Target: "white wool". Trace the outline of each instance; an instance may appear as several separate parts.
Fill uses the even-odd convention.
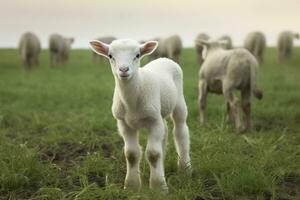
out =
[[[141,183],[139,169],[139,161],[141,157],[137,131],[142,128],[148,129],[148,143],[146,149],[146,153],[150,167],[150,188],[159,188],[167,190],[163,164],[164,152],[167,139],[167,127],[164,119],[171,114],[174,124],[174,133],[177,151],[179,156],[178,163],[179,167],[184,168],[190,166],[189,147],[189,135],[188,128],[186,124],[187,113],[187,109],[183,93],[182,71],[179,65],[171,60],[166,58],[162,58],[155,60],[140,68],[140,57],[152,53],[155,49],[153,45],[157,46],[157,42],[152,41],[141,45],[141,44],[133,40],[124,39],[113,41],[110,45],[106,45],[97,41],[91,41],[92,49],[97,53],[106,57],[110,58],[111,67],[115,80],[115,87],[113,99],[112,112],[114,117],[117,121],[120,135],[123,137],[125,144],[125,154],[127,161],[127,172],[125,180],[125,188],[131,187],[137,189],[141,187]],[[152,44],[151,48],[144,54],[147,44]]]
[[[278,39],[277,48],[278,46],[278,61],[282,63],[289,60],[292,57],[294,49],[294,39],[299,39],[299,34],[296,34],[290,31],[284,31],[279,34]]]
[[[36,35],[30,32],[29,32],[22,34],[19,44],[19,53],[21,57],[23,63],[25,67],[29,69],[30,68],[35,65],[38,65],[39,63],[39,55],[41,51],[41,46],[40,41]]]
[[[204,45],[206,52],[206,56],[199,72],[199,98],[200,118],[200,122],[204,123],[206,116],[205,111],[207,94],[210,92],[224,95],[227,104],[230,111],[228,114],[231,120],[234,120],[237,130],[250,129],[250,109],[252,92],[257,98],[262,98],[262,93],[256,88],[256,76],[258,69],[258,64],[254,56],[250,52],[245,49],[240,48],[229,50],[224,49],[219,41],[211,41],[213,42],[199,40],[201,41],[196,41],[197,44]],[[234,92],[236,90],[240,90],[242,94],[242,107],[245,112],[246,118],[246,124],[244,128],[239,116],[240,104]]]
[[[68,61],[69,57],[69,52],[71,48],[71,45],[74,41],[74,39],[69,37],[64,37],[58,34],[51,34],[49,38],[49,47],[50,59],[50,63],[52,67],[56,65],[63,64]]]
[[[262,63],[264,59],[263,59],[266,46],[266,39],[265,35],[261,32],[250,32],[246,37],[244,43],[244,47],[250,51],[256,58],[260,63]]]
[[[173,35],[165,38],[162,38],[159,40],[158,53],[160,57],[166,57],[178,63],[179,63],[181,51],[182,51],[182,42],[179,36],[177,35]]]

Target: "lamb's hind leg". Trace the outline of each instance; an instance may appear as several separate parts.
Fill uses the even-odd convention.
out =
[[[185,101],[183,95],[181,99],[179,102],[178,102],[172,114],[173,124],[174,122],[174,127],[173,131],[175,142],[177,152],[179,157],[178,158],[178,165],[179,169],[186,169],[190,170],[191,166],[189,153],[190,149],[189,130],[187,124],[186,125],[187,113],[187,109]]]
[[[251,90],[249,89],[247,90],[245,90],[241,91],[242,104],[242,108],[245,116],[245,125],[244,129],[246,130],[250,130],[251,126]]]
[[[234,89],[231,84],[225,83],[223,85],[223,91],[224,97],[226,101],[226,103],[229,103],[230,107],[230,109],[232,113],[234,120],[236,129],[239,131],[243,128],[242,127],[240,116],[240,103],[238,99],[235,95],[234,93]]]
[[[227,101],[226,105],[227,109],[226,112],[227,110],[226,115],[226,123],[233,123],[234,122],[234,118],[232,114],[231,107],[230,109],[230,105]]]
[[[167,148],[168,138],[168,130],[167,121],[164,121],[164,125],[165,129],[163,141],[163,158],[165,158],[167,149],[165,148]]]
[[[198,87],[199,91],[199,98],[198,96],[199,106],[200,122],[202,124],[204,124],[206,120],[206,107],[207,91],[207,86],[206,81],[202,80],[200,80],[199,83]]]
[[[124,140],[125,145],[124,150],[127,166],[127,171],[126,175],[124,188],[126,189],[128,188],[136,190],[140,189],[141,185],[141,182],[139,170],[139,165],[141,154],[141,152],[138,139],[138,135],[137,131],[130,128],[122,121],[118,121],[118,125],[119,131]]]

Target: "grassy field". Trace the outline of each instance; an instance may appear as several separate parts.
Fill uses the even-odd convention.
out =
[[[260,68],[259,85],[264,92],[264,99],[260,101],[254,100],[252,109],[253,131],[245,134],[237,134],[233,128],[223,123],[225,107],[222,96],[210,95],[208,101],[208,124],[204,127],[198,124],[197,88],[198,78],[198,67],[193,49],[185,49],[183,53],[184,86],[189,112],[188,124],[190,128],[193,171],[192,177],[187,177],[177,172],[175,148],[170,134],[165,166],[166,176],[170,192],[167,196],[148,189],[149,168],[144,158],[141,164],[141,173],[144,187],[139,193],[122,190],[126,169],[122,140],[117,133],[116,124],[111,113],[111,106],[114,83],[110,68],[107,64],[92,64],[90,50],[72,50],[70,62],[64,67],[53,69],[49,68],[48,52],[44,50],[41,56],[41,66],[29,73],[22,68],[16,50],[0,50],[0,199],[78,199],[168,199],[177,200],[190,199],[194,200],[215,199],[300,199],[300,49],[297,49],[295,59],[285,67],[276,63],[276,49],[269,48],[267,52],[265,64]],[[145,131],[141,132],[141,144],[145,147]]]

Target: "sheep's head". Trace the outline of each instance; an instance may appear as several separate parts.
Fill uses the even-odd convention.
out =
[[[70,37],[68,38],[64,38],[64,42],[66,45],[66,46],[70,48],[71,46],[74,42],[74,38]]]
[[[220,40],[214,41],[208,40],[196,39],[195,43],[197,47],[198,46],[202,46],[203,48],[202,54],[202,58],[204,59],[206,58],[208,53],[214,50],[221,49],[225,49],[225,48],[228,43],[226,40]]]
[[[121,40],[117,40],[113,41],[110,45],[104,43],[100,41],[94,40],[90,42],[91,47],[94,52],[109,59],[111,65],[112,71],[115,77],[121,80],[129,80],[137,71],[140,66],[140,60],[143,56],[151,54],[156,48],[159,42],[155,41],[149,41],[142,44],[134,40],[123,39]]]

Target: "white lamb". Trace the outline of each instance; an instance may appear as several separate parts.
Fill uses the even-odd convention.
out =
[[[278,44],[278,61],[281,63],[283,63],[291,59],[291,58],[293,54],[294,43],[294,39],[298,39],[300,38],[300,34],[289,31],[284,31],[279,34],[278,41],[277,46]]]
[[[173,132],[175,137],[176,148],[178,153],[178,163],[179,167],[185,169],[190,167],[189,144],[189,131],[186,123],[187,113],[187,109],[183,92],[183,87],[182,72],[180,66],[171,60],[166,58],[162,58],[152,61],[142,68],[140,68],[140,60],[143,56],[151,54],[158,45],[158,41],[151,41],[141,44],[136,41],[127,39],[113,41],[110,45],[94,40],[90,42],[91,47],[96,53],[109,59],[115,80],[115,87],[113,99],[112,112],[115,119],[116,119],[120,135],[123,137],[125,145],[125,155],[127,163],[127,172],[125,180],[125,188],[139,189],[141,185],[139,166],[141,156],[141,152],[138,137],[138,130],[145,127],[148,131],[148,143],[146,149],[146,154],[150,167],[150,188],[159,188],[167,191],[167,187],[164,170],[164,151],[167,140],[167,126],[164,120],[167,116],[171,115],[173,120],[174,126]]]
[[[161,38],[159,41],[159,45],[157,49],[158,51],[159,57],[165,57],[171,59],[176,62],[179,63],[180,59],[180,55],[182,50],[182,43],[181,38],[177,35],[172,35],[170,36],[165,38]]]
[[[69,37],[65,37],[58,34],[51,34],[49,38],[49,44],[50,62],[50,66],[53,67],[56,65],[63,64],[67,62],[69,58],[69,54],[71,47],[72,43],[74,42],[74,38]]]
[[[260,62],[258,63],[263,63],[264,53],[266,46],[266,39],[265,35],[261,32],[257,31],[253,32],[252,32],[247,35],[244,42],[244,47],[250,51],[257,59]]]
[[[26,68],[27,69],[31,69],[31,67],[35,65],[36,67],[39,63],[39,57],[41,50],[41,46],[39,38],[33,33],[29,32],[25,32],[21,37],[19,44],[19,53],[21,57],[23,63]]]
[[[260,100],[262,97],[262,92],[256,88],[256,79],[258,68],[258,63],[255,57],[246,49],[240,48],[229,50],[224,49],[223,46],[226,41],[212,41],[198,40],[195,44],[203,45],[204,49],[203,53],[204,61],[199,72],[199,98],[200,122],[204,123],[206,117],[205,113],[206,105],[206,100],[208,92],[220,94],[223,94],[227,105],[227,116],[229,121],[234,121],[236,129],[240,131],[247,130],[250,128],[250,118],[251,98],[252,94]],[[242,124],[240,116],[241,107],[245,115],[246,124]],[[235,93],[236,89],[241,91],[241,106]]]

